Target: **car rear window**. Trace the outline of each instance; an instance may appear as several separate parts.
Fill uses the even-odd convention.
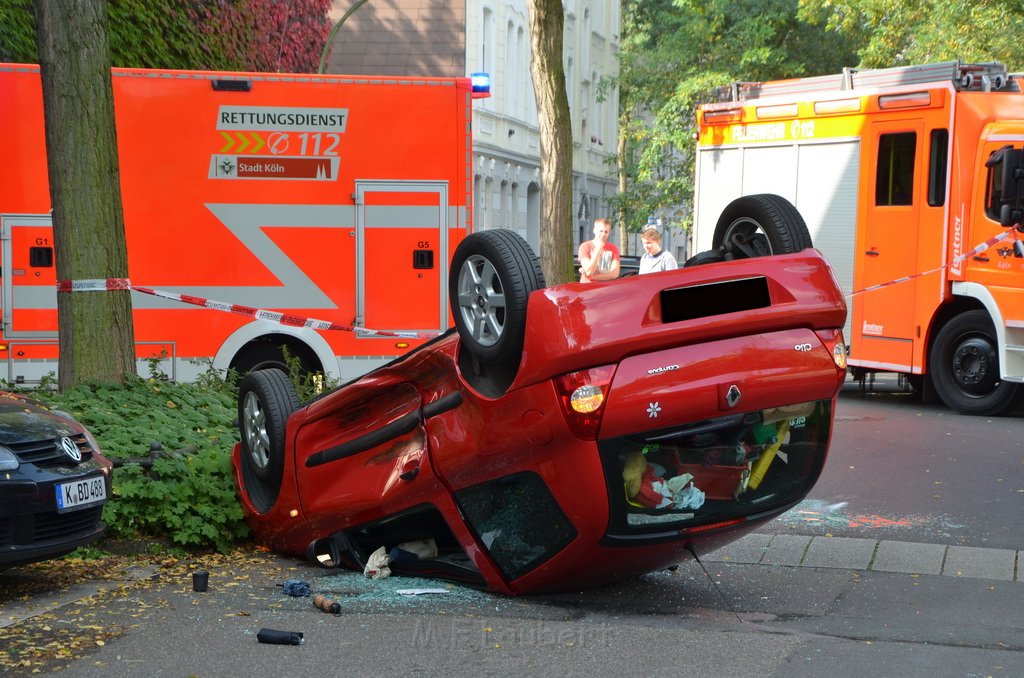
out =
[[[662,321],[667,323],[706,317],[728,313],[770,307],[771,301],[766,278],[762,276],[662,290],[661,295]]]
[[[831,419],[830,401],[822,400],[727,416],[667,429],[600,441],[599,445],[608,487],[611,515],[608,537],[627,535],[634,540],[638,532],[656,533],[746,517],[780,505],[794,502],[805,496],[820,473],[825,459]]]

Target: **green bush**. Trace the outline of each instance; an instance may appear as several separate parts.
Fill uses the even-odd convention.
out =
[[[183,547],[215,547],[222,552],[249,533],[234,486],[230,450],[237,438],[235,389],[219,379],[205,379],[196,384],[177,384],[155,379],[135,380],[124,386],[83,385],[63,393],[35,392],[34,396],[73,415],[91,430],[105,455],[119,463],[113,478],[113,495],[103,511],[109,535],[122,538],[142,536],[164,537]]]
[[[54,408],[66,411],[90,429],[104,454],[115,461],[112,496],[102,512],[109,536],[117,538],[162,538],[182,548],[215,548],[223,553],[249,534],[235,486],[230,453],[239,436],[237,425],[237,373],[229,372],[226,377],[210,368],[193,384],[171,383],[160,371],[160,358],[151,361],[148,379],[134,378],[124,385],[94,384],[78,386],[63,393],[54,391],[54,377],[45,378],[37,390],[24,392]],[[283,347],[290,377],[302,402],[337,384],[320,373],[303,373],[300,361]]]

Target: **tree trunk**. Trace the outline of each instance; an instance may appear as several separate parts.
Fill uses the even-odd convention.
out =
[[[547,284],[557,284],[578,279],[573,265],[572,230],[572,133],[563,62],[564,13],[561,0],[528,0],[532,55],[530,68],[537,101],[541,152],[540,165],[541,201],[540,256]]]
[[[107,0],[34,0],[37,37],[44,100],[46,145],[57,273],[58,280],[127,278],[127,258],[120,187],[107,30]],[[121,383],[136,372],[130,291],[58,293],[59,365],[58,384],[61,391],[83,382]]]

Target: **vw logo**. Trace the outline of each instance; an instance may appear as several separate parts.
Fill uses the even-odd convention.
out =
[[[58,447],[68,458],[77,463],[82,461],[82,456],[80,451],[76,444],[68,437],[62,437],[58,442]]]

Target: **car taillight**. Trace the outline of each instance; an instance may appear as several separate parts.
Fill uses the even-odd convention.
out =
[[[847,350],[843,334],[841,330],[823,330],[817,332],[827,349],[830,350],[834,361],[838,369],[845,370],[847,366]]]
[[[556,377],[554,381],[564,416],[571,430],[582,439],[592,440],[596,438],[614,369],[613,364],[574,372]]]

